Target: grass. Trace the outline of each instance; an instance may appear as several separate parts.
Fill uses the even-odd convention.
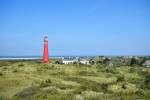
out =
[[[149,88],[150,82],[150,69],[138,66],[131,67],[129,66],[111,67],[104,65],[83,65],[79,64],[61,65],[50,63],[45,64],[39,61],[0,61],[0,100],[132,100],[136,99],[145,100],[150,100],[150,92]]]

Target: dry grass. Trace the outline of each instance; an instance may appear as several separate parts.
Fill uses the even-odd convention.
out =
[[[137,66],[136,70],[133,69],[129,71],[130,67],[125,66],[121,66],[116,68],[110,69],[109,67],[94,65],[89,66],[83,65],[59,65],[50,63],[46,64],[40,63],[42,62],[32,61],[12,61],[14,62],[8,61],[0,61],[0,99],[9,100],[21,100],[19,99],[26,100],[121,100],[119,99],[126,100],[141,99],[143,100],[150,99],[149,94],[150,96],[150,90],[145,86],[144,81],[145,75],[149,74],[150,70],[145,68],[140,67],[139,69]]]

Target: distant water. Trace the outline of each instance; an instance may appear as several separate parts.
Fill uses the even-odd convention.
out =
[[[44,57],[40,56],[0,56],[0,60],[27,60],[38,59],[42,59]],[[63,56],[51,56],[48,58],[63,58]]]
[[[42,56],[0,56],[0,60],[27,60],[38,59],[42,59],[44,57]],[[90,57],[88,56],[49,56],[49,58],[60,58],[73,57]]]

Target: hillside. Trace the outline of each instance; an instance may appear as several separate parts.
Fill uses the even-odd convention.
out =
[[[144,100],[150,100],[150,69],[139,66],[129,66],[111,67],[104,65],[88,65],[74,64],[66,65],[54,64],[50,63],[44,64],[38,61],[0,61],[0,100],[138,100],[136,99]]]

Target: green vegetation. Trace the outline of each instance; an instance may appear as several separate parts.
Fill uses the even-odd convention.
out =
[[[69,64],[69,65],[49,63],[45,64],[39,61],[0,61],[0,100],[138,100],[150,100],[150,69],[140,66],[136,66],[133,59],[133,62],[132,66],[121,66],[117,67],[113,66],[113,67],[108,66],[103,63],[99,62],[99,64],[86,65],[80,64]]]

